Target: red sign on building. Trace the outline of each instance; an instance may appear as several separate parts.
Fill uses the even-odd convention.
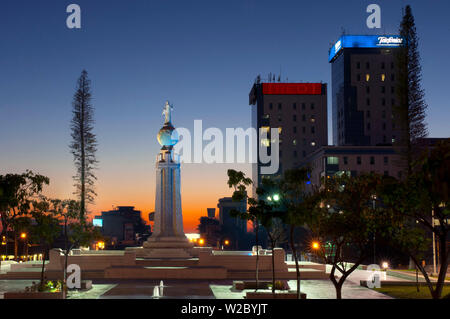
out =
[[[322,92],[322,83],[262,83],[263,94],[270,95],[320,95]]]

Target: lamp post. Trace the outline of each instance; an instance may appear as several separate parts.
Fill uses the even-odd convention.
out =
[[[375,232],[375,228],[373,231],[373,263],[376,264],[376,244],[375,239],[376,241]],[[376,202],[377,196],[375,195],[372,196],[373,202],[373,209],[375,212],[376,206]]]

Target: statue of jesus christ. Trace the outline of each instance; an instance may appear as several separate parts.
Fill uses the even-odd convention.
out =
[[[173,108],[169,103],[167,100],[163,110],[162,115],[163,115],[165,116],[165,120],[164,124],[170,123],[171,121],[171,112]]]

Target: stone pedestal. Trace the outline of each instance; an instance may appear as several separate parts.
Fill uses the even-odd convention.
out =
[[[191,258],[193,246],[184,234],[183,226],[181,202],[180,181],[180,165],[173,157],[172,148],[163,146],[157,159],[156,168],[156,190],[154,230],[150,238],[143,244],[143,249],[136,251],[138,257],[145,258]]]

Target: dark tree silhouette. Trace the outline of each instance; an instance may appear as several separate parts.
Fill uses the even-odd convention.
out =
[[[86,208],[87,204],[92,203],[96,194],[94,188],[94,183],[96,179],[94,172],[97,162],[95,155],[97,148],[97,141],[93,129],[94,120],[93,115],[94,109],[91,103],[91,98],[90,81],[88,77],[87,71],[83,70],[80,77],[77,82],[77,88],[73,100],[73,117],[71,122],[72,140],[70,148],[73,155],[76,168],[76,174],[74,178],[76,190],[74,194],[79,195],[80,207],[80,220],[85,220]]]
[[[397,88],[398,102],[393,107],[394,121],[398,136],[394,143],[397,147],[398,151],[402,156],[402,166],[406,168],[407,174],[411,174],[414,157],[415,147],[421,139],[428,135],[427,128],[425,121],[427,105],[424,99],[424,92],[421,86],[421,82],[422,78],[421,73],[420,56],[418,46],[419,41],[412,11],[409,5],[405,7],[405,12],[400,27],[400,34],[405,40],[405,46],[399,49],[396,59],[397,61]]]

